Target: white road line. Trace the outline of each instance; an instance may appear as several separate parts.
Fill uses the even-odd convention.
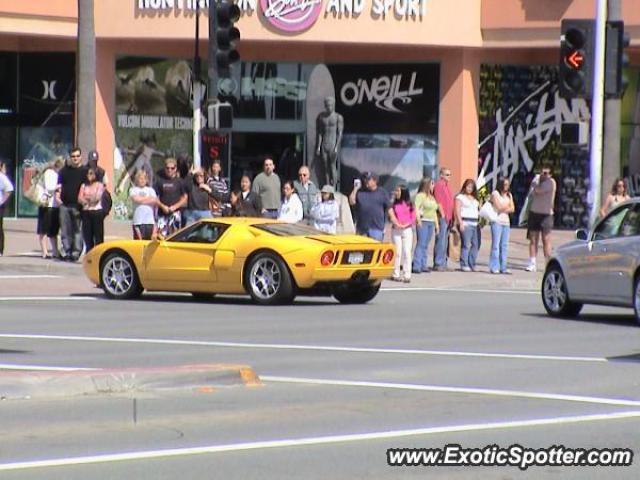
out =
[[[90,371],[97,370],[93,368],[77,367],[65,367],[51,366],[29,365],[0,364],[0,370],[6,370],[29,371],[51,371],[55,372],[57,371],[61,372],[74,371]]]
[[[0,275],[0,280],[11,279],[43,279],[62,278],[62,275],[50,275],[40,274],[26,275],[28,274],[20,275],[17,274],[13,275]]]
[[[9,296],[5,297],[0,297],[0,302],[25,301],[92,301],[97,300],[97,297],[81,296],[76,297],[66,296]]]
[[[414,384],[405,384],[378,382],[347,381],[337,380],[260,375],[260,379],[265,382],[287,383],[321,385],[355,387],[393,389],[419,391],[454,393],[512,397],[547,400],[574,402],[616,406],[625,406],[640,407],[640,401],[620,399],[561,394],[530,392],[525,391],[492,389]]]
[[[617,420],[640,417],[640,410],[615,413],[570,416],[487,423],[483,423],[387,431],[290,439],[272,440],[221,445],[215,445],[118,453],[50,459],[46,460],[17,462],[0,464],[0,471],[13,471],[40,468],[69,466],[165,458],[267,449],[330,444],[390,439],[415,436],[422,436],[456,432],[481,431],[559,425],[612,420]]]
[[[326,346],[279,344],[268,344],[233,342],[205,341],[169,339],[139,338],[108,337],[52,335],[10,334],[11,333],[0,334],[0,338],[40,340],[53,340],[91,342],[145,344],[175,345],[257,349],[317,351],[325,351],[355,353],[366,353],[412,355],[468,357],[483,358],[496,358],[522,360],[608,363],[606,358],[596,357],[540,355],[521,354],[448,351],[407,349]]]
[[[420,291],[432,291],[458,293],[482,293],[511,294],[534,295],[538,295],[541,293],[536,290],[525,290],[503,289],[473,289],[449,287],[383,287],[379,290],[386,292]]]

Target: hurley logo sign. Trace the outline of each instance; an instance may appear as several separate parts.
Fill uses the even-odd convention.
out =
[[[399,113],[403,113],[402,106],[412,103],[412,97],[421,95],[424,89],[415,87],[417,75],[417,72],[413,71],[408,82],[403,78],[403,74],[397,74],[390,76],[386,75],[375,78],[369,80],[361,78],[353,82],[348,82],[343,85],[340,91],[341,100],[343,104],[350,107],[373,102],[377,108],[390,112]]]

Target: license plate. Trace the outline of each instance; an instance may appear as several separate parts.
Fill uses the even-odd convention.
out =
[[[361,252],[350,252],[348,256],[348,263],[351,264],[359,264],[363,263],[364,259],[364,254]]]

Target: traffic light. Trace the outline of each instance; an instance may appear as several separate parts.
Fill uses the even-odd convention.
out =
[[[561,26],[561,41],[559,71],[559,88],[560,94],[564,99],[579,98],[590,98],[593,90],[593,76],[592,72],[594,56],[594,20],[580,19],[563,19]]]
[[[215,15],[210,15],[210,22],[212,16],[217,28],[215,28],[215,61],[219,76],[222,77],[229,76],[231,65],[239,61],[240,57],[235,44],[240,38],[240,31],[234,25],[240,17],[240,10],[237,5],[228,0],[223,0],[216,2],[212,0],[210,3],[210,14],[212,9],[215,10]]]
[[[623,50],[630,45],[629,35],[624,30],[624,22],[620,21],[608,21],[606,27],[605,88],[605,95],[616,98],[621,97],[626,86],[627,80],[624,75],[624,70],[629,64],[629,57]]]

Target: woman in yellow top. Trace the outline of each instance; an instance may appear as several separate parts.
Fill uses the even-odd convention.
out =
[[[414,273],[429,272],[430,270],[427,265],[427,250],[432,237],[439,232],[439,227],[438,216],[439,206],[433,195],[433,182],[431,178],[426,177],[421,180],[415,200],[417,232],[417,241],[413,258],[412,271]]]

